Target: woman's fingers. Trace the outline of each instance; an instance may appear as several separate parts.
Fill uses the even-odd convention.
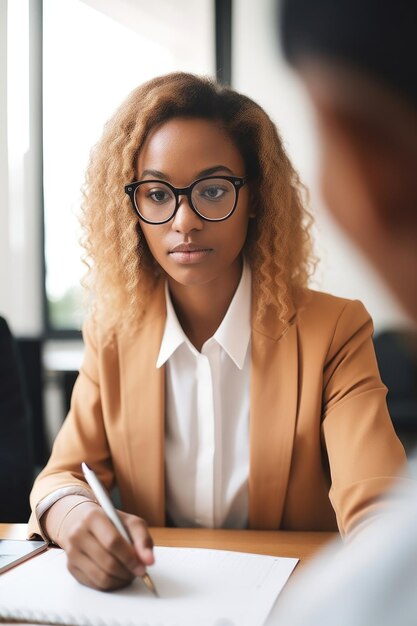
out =
[[[97,563],[86,554],[81,553],[74,559],[68,558],[67,566],[72,575],[81,583],[95,589],[104,590],[116,589],[121,588],[129,584],[134,577],[132,573],[125,570],[120,576],[114,572],[103,569],[102,565]]]
[[[79,582],[97,589],[113,589],[122,587],[130,583],[135,574],[141,576],[145,573],[146,565],[153,563],[152,541],[146,523],[141,519],[134,516],[125,514],[121,515],[134,544],[128,543],[120,534],[101,508],[92,503],[91,507],[86,505],[75,510],[65,529],[65,534],[62,538],[61,544],[67,555],[69,570]]]
[[[132,565],[136,566],[136,556],[130,546],[127,545],[123,538],[117,535],[112,527],[107,524],[107,519],[102,519],[100,514],[91,518],[89,527],[85,524],[82,532],[75,532],[70,536],[66,549],[69,564],[82,569],[91,580],[100,588],[113,588],[130,582],[133,578]]]
[[[131,539],[139,562],[133,571],[136,575],[141,576],[144,574],[148,565],[152,565],[155,561],[153,549],[153,541],[146,523],[144,520],[136,516],[120,512],[121,519],[126,528]]]

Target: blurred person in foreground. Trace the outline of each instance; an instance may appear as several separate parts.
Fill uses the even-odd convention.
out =
[[[374,0],[341,0],[336,3],[329,0],[285,0],[281,5],[280,23],[284,52],[288,61],[296,68],[308,91],[316,114],[321,143],[321,187],[327,206],[344,229],[361,248],[384,278],[413,321],[417,322],[417,80],[416,50],[417,4],[403,0],[392,4],[379,3]],[[288,626],[326,626],[415,625],[417,619],[417,486],[411,480],[409,485],[398,487],[386,507],[386,514],[345,548],[330,547],[296,578],[279,604],[279,622]]]

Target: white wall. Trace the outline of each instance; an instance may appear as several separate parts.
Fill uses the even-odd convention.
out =
[[[317,288],[340,296],[361,299],[373,317],[376,331],[395,324],[402,325],[408,323],[405,316],[378,276],[361,254],[339,229],[323,206],[317,188],[318,141],[316,137],[313,117],[306,94],[292,71],[286,66],[279,49],[275,15],[275,0],[235,0],[233,7],[233,66],[232,73],[233,87],[254,99],[267,111],[279,128],[289,155],[304,181],[311,191],[311,207],[316,223],[315,233],[316,251],[321,260],[313,285]]]
[[[42,329],[42,254],[41,225],[42,187],[41,137],[42,130],[41,93],[40,23],[42,0],[0,0],[0,250],[0,314],[7,318],[14,332],[19,335],[38,335]],[[170,58],[175,65],[175,59],[181,59],[181,69],[192,71],[197,67],[212,67],[214,43],[212,36],[214,18],[210,0],[199,0],[192,3],[188,0],[179,0],[175,3],[165,0],[150,3],[145,0],[83,0],[87,4],[131,29],[143,32],[145,27],[152,34],[156,21],[170,45]],[[63,270],[64,257],[68,255],[68,240],[74,229],[62,229],[66,239],[60,247],[62,261],[54,262],[59,280]],[[152,66],[142,59],[126,58],[126,66],[133,79],[141,62],[143,73]],[[105,60],[95,68],[99,74],[97,82],[105,81],[107,68]],[[111,97],[106,99],[111,113],[121,100],[114,89],[118,101],[111,105]],[[77,33],[70,33],[72,55]],[[190,42],[195,38],[194,53],[190,55]],[[57,125],[57,135],[63,140],[63,130]],[[83,181],[83,173],[76,185],[77,192]],[[63,0],[57,0],[58,12]],[[134,86],[129,84],[123,96]],[[78,98],[81,108],[86,101]],[[69,35],[65,29],[69,25],[64,23],[64,34]],[[172,71],[178,67],[166,67]],[[49,265],[49,277],[53,273]],[[60,158],[54,154],[55,162]],[[74,239],[79,238],[75,231]],[[74,0],[67,0],[67,5]]]
[[[12,329],[18,335],[36,336],[42,330],[41,223],[41,198],[42,187],[40,149],[41,130],[40,119],[40,62],[39,51],[40,41],[36,24],[40,19],[40,0],[1,0],[0,5],[1,38],[0,57],[1,77],[0,96],[0,314],[7,318]]]
[[[9,287],[7,279],[9,272],[8,211],[8,178],[7,155],[7,81],[6,77],[7,59],[7,4],[3,0],[0,4],[0,314],[6,313],[6,302],[8,299]]]

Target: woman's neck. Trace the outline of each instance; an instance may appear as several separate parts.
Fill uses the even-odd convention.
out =
[[[185,333],[193,345],[200,351],[203,345],[216,331],[222,322],[239,284],[242,272],[242,264],[237,272],[227,277],[227,282],[222,278],[207,284],[188,286],[168,281],[171,299],[178,319]]]

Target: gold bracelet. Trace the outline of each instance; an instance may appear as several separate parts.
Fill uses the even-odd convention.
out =
[[[76,508],[80,505],[86,503],[92,503],[99,504],[94,500],[90,499],[87,499],[80,501],[75,504],[66,512],[61,521],[58,528],[57,533],[57,538],[59,542],[59,538],[60,532],[65,521],[69,514]]]

